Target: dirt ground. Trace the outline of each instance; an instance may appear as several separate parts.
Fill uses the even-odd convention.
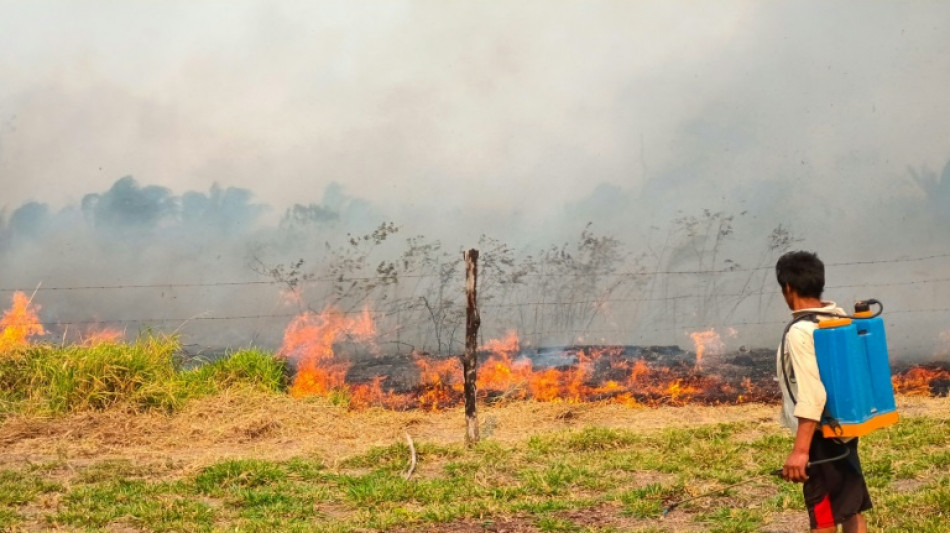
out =
[[[105,460],[128,460],[136,464],[161,463],[168,475],[184,475],[220,460],[244,458],[279,460],[295,457],[320,457],[330,466],[350,456],[361,454],[372,447],[404,442],[407,431],[415,441],[441,444],[458,443],[464,441],[464,415],[460,408],[437,412],[410,411],[399,412],[376,409],[352,411],[317,400],[299,400],[288,397],[245,392],[219,396],[196,402],[177,414],[108,412],[85,412],[57,418],[15,416],[0,423],[0,468],[19,468],[26,464],[55,460],[84,465]],[[636,430],[698,426],[712,423],[750,421],[774,424],[778,406],[758,404],[640,408],[609,404],[584,404],[517,402],[505,406],[481,407],[479,414],[483,437],[502,443],[521,441],[530,436],[573,427],[598,426]],[[901,397],[897,399],[902,416],[925,415],[950,418],[950,398]]]
[[[440,444],[461,443],[464,439],[464,416],[461,408],[441,412],[368,410],[352,411],[317,400],[298,400],[287,397],[246,392],[223,395],[194,403],[178,414],[107,412],[88,412],[54,418],[19,416],[6,419],[0,426],[0,469],[21,469],[33,464],[57,461],[65,473],[105,461],[126,461],[148,471],[157,479],[179,478],[193,474],[204,467],[223,460],[247,458],[282,460],[298,457],[321,458],[331,469],[345,458],[363,453],[372,447],[404,442],[406,432],[417,442]],[[702,406],[635,408],[619,405],[518,402],[507,405],[480,408],[479,416],[484,438],[504,443],[520,442],[535,434],[594,425],[632,430],[650,430],[673,426],[680,428],[723,422],[754,422],[775,425],[777,405]],[[658,527],[668,531],[703,531],[686,512],[676,511],[661,519],[636,519],[623,514],[606,503],[598,507],[561,513],[563,518],[582,525],[612,526],[621,531]],[[534,519],[526,516],[505,516],[443,524],[425,531],[457,533],[482,532],[515,533],[540,531]],[[950,398],[898,397],[901,416],[923,415],[950,419]],[[804,512],[773,515],[763,530],[775,533],[808,530]],[[759,492],[764,488],[751,485],[738,490]]]

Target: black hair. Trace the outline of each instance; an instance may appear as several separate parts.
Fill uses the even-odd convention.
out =
[[[810,298],[821,298],[825,283],[824,270],[824,264],[815,253],[803,251],[792,251],[781,256],[776,264],[776,274],[778,283],[783,289],[787,285],[801,297]]]

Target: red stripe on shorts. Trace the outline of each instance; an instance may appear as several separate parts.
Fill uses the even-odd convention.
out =
[[[819,503],[814,506],[814,514],[816,522],[816,528],[820,529],[822,528],[835,527],[835,522],[830,500],[828,495],[826,495]]]

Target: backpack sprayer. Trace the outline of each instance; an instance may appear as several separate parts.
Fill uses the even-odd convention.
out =
[[[883,321],[879,316],[883,310],[883,305],[877,299],[856,302],[854,315],[836,315],[814,311],[797,317],[785,328],[781,345],[783,370],[790,368],[785,341],[788,332],[796,322],[809,319],[818,323],[813,335],[815,351],[820,378],[826,392],[826,405],[820,424],[824,438],[848,438],[864,436],[875,430],[892,425],[898,421],[890,369]],[[791,389],[789,372],[783,371],[786,389],[793,403],[797,403]],[[871,304],[879,308],[875,314],[870,311]]]
[[[875,430],[895,424],[898,420],[891,377],[883,321],[879,316],[883,311],[883,304],[875,299],[856,302],[854,315],[840,315],[821,312],[810,312],[794,318],[784,330],[780,349],[785,387],[793,403],[797,402],[791,389],[786,341],[787,334],[795,323],[807,319],[818,323],[813,335],[819,374],[826,391],[826,403],[820,424],[823,436],[827,438],[850,438],[863,436]],[[683,503],[715,495],[766,476],[762,474],[722,488],[669,504],[662,512],[664,516]],[[807,466],[829,463],[846,458],[850,451],[846,448],[843,454],[835,457],[809,462]],[[768,474],[781,477],[783,469],[777,469]],[[871,304],[879,308],[875,314],[870,311]]]

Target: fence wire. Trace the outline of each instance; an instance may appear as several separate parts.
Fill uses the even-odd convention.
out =
[[[713,324],[700,311],[712,316],[716,310],[731,309],[716,326],[772,330],[785,324],[784,312],[773,304],[780,292],[766,278],[772,266],[737,269],[672,270],[618,273],[592,273],[591,279],[644,279],[643,285],[604,294],[581,294],[547,298],[521,293],[500,285],[491,286],[493,279],[482,274],[479,284],[492,287],[492,297],[481,297],[482,339],[500,337],[508,330],[516,330],[521,338],[534,345],[610,338],[613,343],[622,343],[636,335],[638,339],[652,336],[680,342],[692,331],[706,328]],[[41,320],[36,323],[49,328],[154,325],[182,327],[191,323],[246,324],[257,320],[259,328],[275,329],[271,323],[290,320],[306,311],[319,312],[302,305],[291,311],[275,304],[272,312],[222,314],[181,312],[182,301],[172,304],[163,299],[166,291],[178,289],[205,289],[218,290],[275,287],[287,291],[287,282],[259,279],[194,282],[132,283],[19,288],[0,288],[0,292],[32,293],[94,291],[163,291],[161,296],[141,295],[112,300],[116,302],[135,302],[140,310],[144,301],[154,308],[179,308],[178,312],[152,316],[115,316],[104,318],[62,317],[73,297],[64,295],[51,320]],[[346,316],[369,314],[375,321],[388,322],[378,335],[380,342],[436,347],[435,351],[451,351],[460,344],[464,279],[448,281],[452,296],[435,304],[414,292],[427,281],[446,283],[438,274],[407,274],[399,277],[417,281],[408,298],[387,300],[380,308],[364,307],[365,302],[356,302],[349,308],[333,311]],[[888,305],[887,314],[897,317],[915,317],[934,315],[933,321],[950,325],[949,310],[932,296],[950,282],[950,277],[935,276],[923,278],[826,285],[826,292],[867,289],[890,291],[899,305]],[[926,256],[826,263],[829,268],[915,263],[950,258],[950,254],[935,254]],[[306,279],[302,288],[380,280],[369,276],[338,276]],[[762,278],[750,276],[740,290],[719,290],[715,280],[739,273],[752,273],[762,271]],[[559,273],[527,273],[524,278],[539,277],[553,280],[552,286],[568,285],[580,275]],[[768,310],[751,319],[736,311],[741,305],[754,305]],[[614,308],[629,311],[634,318],[610,316]],[[689,276],[694,276],[699,290],[689,290]],[[665,282],[672,278],[683,281],[687,287]],[[206,299],[191,293],[192,304]],[[418,342],[411,339],[413,335],[422,336]],[[236,329],[251,329],[240,324]]]

